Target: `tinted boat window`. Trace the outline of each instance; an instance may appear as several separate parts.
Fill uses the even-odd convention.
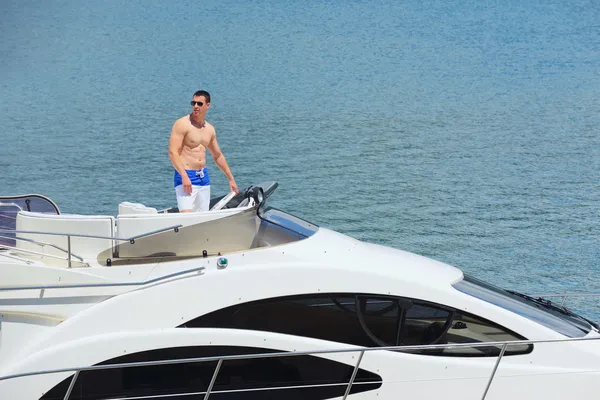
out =
[[[223,362],[210,395],[210,399],[230,400],[279,399],[327,399],[343,396],[355,367],[314,356],[291,356],[266,359],[227,360]],[[192,363],[86,371],[80,373],[69,400],[93,400],[147,396],[152,399],[171,400],[203,399],[217,364],[215,360],[211,362]],[[130,354],[108,360],[98,365],[202,357],[249,354],[262,354],[276,352],[270,349],[229,346],[201,346],[159,349]],[[359,368],[350,393],[359,393],[380,388],[382,380],[380,376]],[[39,400],[62,400],[71,381],[70,377],[64,380],[43,396]],[[246,389],[253,389],[246,392],[228,392]]]
[[[263,206],[259,211],[259,215],[262,220],[279,226],[296,233],[304,238],[311,236],[318,231],[318,226],[295,216],[272,207]]]
[[[538,303],[530,299],[524,298],[492,285],[469,276],[465,275],[463,280],[453,285],[457,290],[495,305],[508,310],[538,323],[566,336],[571,338],[582,337],[591,331],[591,325],[584,320],[576,316],[566,314]]]
[[[477,343],[495,341],[521,340],[525,338],[487,320],[446,307],[413,299],[363,294],[317,294],[275,298],[237,305],[216,311],[190,321],[180,327],[213,327],[267,331],[314,338],[367,347],[465,343]],[[500,352],[500,346],[472,348],[467,347],[432,351],[416,351],[421,354],[452,356],[497,356]],[[507,347],[506,355],[523,354],[531,351],[531,344]]]
[[[372,346],[373,342],[361,327],[354,310],[355,298],[348,296],[329,297],[325,296],[302,296],[295,298],[282,298],[265,301],[248,303],[219,310],[202,317],[197,318],[181,326],[188,327],[216,327],[268,331],[316,338],[338,342],[356,344],[362,346]]]

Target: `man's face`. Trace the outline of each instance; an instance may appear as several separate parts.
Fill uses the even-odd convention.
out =
[[[191,103],[192,106],[192,110],[193,114],[197,115],[201,115],[205,114],[207,109],[209,108],[210,104],[206,102],[206,100],[204,96],[194,96]]]

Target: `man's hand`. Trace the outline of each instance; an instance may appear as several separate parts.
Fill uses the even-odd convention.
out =
[[[187,175],[188,174],[183,174],[182,177],[182,183],[184,190],[184,191],[187,195],[191,195],[192,191],[192,186],[191,181]]]
[[[229,185],[230,191],[234,191],[237,195],[239,192],[239,190],[236,184],[235,179],[234,181],[233,179],[229,181]]]

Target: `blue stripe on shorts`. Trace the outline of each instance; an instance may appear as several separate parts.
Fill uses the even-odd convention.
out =
[[[200,170],[185,170],[190,180],[192,185],[197,186],[210,186],[210,179],[207,168],[204,168]],[[182,178],[180,174],[175,169],[174,174],[174,188],[182,184]]]

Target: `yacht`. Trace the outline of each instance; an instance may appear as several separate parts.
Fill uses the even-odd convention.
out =
[[[0,399],[39,400],[170,399],[362,399],[524,399],[535,400],[595,398],[600,391],[600,336],[598,324],[555,301],[498,288],[469,275],[448,264],[401,250],[360,241],[267,205],[278,182],[264,182],[211,200],[210,212],[179,213],[177,209],[160,210],[137,203],[119,203],[116,216],[63,214],[53,201],[42,195],[0,197]]]

